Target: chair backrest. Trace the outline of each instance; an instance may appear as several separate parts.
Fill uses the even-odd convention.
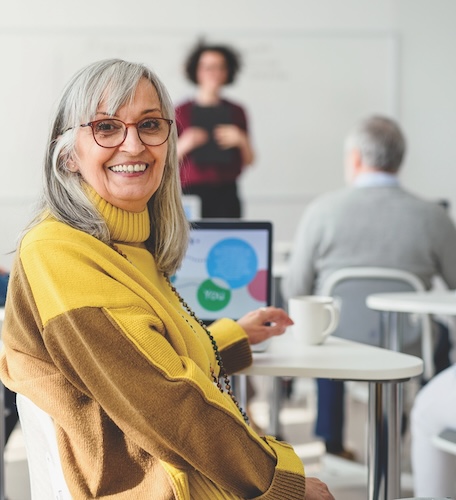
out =
[[[51,417],[37,406],[25,396],[18,394],[16,400],[26,450],[29,472],[32,500],[52,499],[57,500],[72,500],[64,478],[59,455],[54,425]]]
[[[382,346],[380,322],[380,312],[369,309],[366,305],[366,297],[371,294],[378,293],[388,293],[418,291],[424,291],[425,287],[422,281],[414,274],[397,269],[373,267],[351,267],[341,269],[331,274],[322,287],[321,294],[333,296],[340,306],[340,318],[339,325],[334,334],[343,338],[377,346]],[[406,348],[421,339],[421,347],[425,368],[425,375],[430,376],[433,371],[432,338],[432,329],[429,315],[420,315],[418,322],[416,317],[408,315],[402,321],[402,347]]]
[[[456,428],[444,428],[439,434],[432,437],[432,441],[435,446],[439,449],[453,455],[456,455]]]

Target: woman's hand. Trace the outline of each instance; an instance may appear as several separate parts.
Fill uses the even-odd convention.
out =
[[[246,140],[246,136],[245,132],[235,125],[228,124],[224,125],[219,125],[215,127],[213,132],[214,138],[219,147],[223,149],[227,149],[235,147],[242,147]]]
[[[240,149],[242,160],[242,166],[250,165],[254,160],[254,153],[248,137],[245,131],[235,125],[217,125],[213,132],[214,139],[220,148],[225,149],[236,147]]]
[[[237,321],[240,326],[245,330],[248,336],[250,344],[256,344],[262,342],[270,337],[283,334],[288,326],[292,325],[294,323],[283,309],[270,306],[262,308],[249,312]]]
[[[330,492],[326,484],[322,482],[316,478],[310,477],[306,479],[306,493],[305,500],[335,500],[333,495]]]
[[[205,129],[198,127],[189,127],[180,135],[178,139],[177,144],[178,157],[181,158],[193,150],[203,145],[208,142],[209,138],[209,134]]]

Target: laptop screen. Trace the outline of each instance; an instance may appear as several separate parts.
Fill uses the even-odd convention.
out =
[[[180,294],[195,313],[198,318],[209,324],[215,320],[226,317],[236,320],[252,310],[269,305],[271,301],[271,276],[272,224],[268,222],[240,221],[236,220],[208,220],[194,222],[191,229],[189,245],[181,267],[172,278],[172,282]]]

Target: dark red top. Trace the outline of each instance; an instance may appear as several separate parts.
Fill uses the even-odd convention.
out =
[[[217,162],[217,160],[209,162],[203,165],[198,163],[198,159],[194,157],[191,152],[182,159],[180,173],[182,186],[209,184],[222,184],[234,182],[241,172],[242,168],[242,158],[239,148],[233,148],[230,152],[230,159],[229,164]],[[192,117],[194,117],[194,108],[196,105],[194,101],[187,101],[176,108],[176,123],[179,136],[186,129],[192,125]],[[229,122],[237,126],[247,133],[248,132],[246,115],[242,107],[229,101],[222,99],[220,104],[228,110],[230,117]]]

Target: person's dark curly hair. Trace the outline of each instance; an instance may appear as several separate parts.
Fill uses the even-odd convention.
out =
[[[241,66],[241,62],[239,54],[233,49],[224,45],[214,45],[198,44],[189,55],[185,63],[185,72],[188,79],[193,83],[198,84],[197,77],[197,69],[200,58],[203,53],[209,51],[219,52],[225,59],[228,73],[225,84],[229,84],[233,83],[238,72]]]

